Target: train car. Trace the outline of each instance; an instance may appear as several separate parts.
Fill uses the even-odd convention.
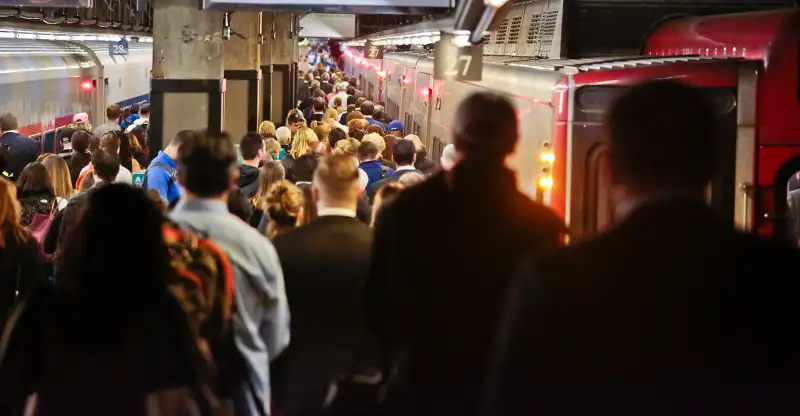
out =
[[[677,45],[663,47],[675,35],[666,31],[678,31],[681,20],[672,21],[655,31],[648,42],[648,55],[588,58],[581,60],[546,60],[509,56],[485,56],[483,80],[476,82],[433,81],[433,57],[417,53],[387,53],[384,58],[386,102],[397,105],[392,116],[405,122],[407,133],[419,134],[435,161],[443,145],[451,141],[449,130],[457,104],[465,95],[477,90],[490,90],[506,94],[515,104],[520,122],[521,144],[514,162],[521,190],[547,204],[563,216],[577,237],[594,234],[610,221],[613,212],[602,177],[605,151],[600,129],[602,117],[608,106],[625,87],[649,79],[677,78],[704,89],[716,107],[723,127],[717,140],[722,166],[710,189],[710,201],[719,213],[742,228],[779,236],[785,227],[772,225],[772,221],[782,221],[785,210],[786,179],[800,168],[800,148],[789,133],[800,118],[788,116],[797,108],[798,74],[797,34],[796,11],[738,14],[739,22],[755,19],[751,25],[734,23],[727,29],[750,42],[725,47],[689,21],[684,30],[718,45],[717,53],[709,46],[709,53]],[[362,78],[371,70],[361,65],[350,68]],[[772,31],[754,32],[764,24],[778,26]],[[707,17],[700,20],[712,22],[721,18]],[[351,51],[352,59],[359,59],[358,52]],[[783,33],[794,30],[793,38]],[[720,33],[719,38],[735,39]],[[790,49],[781,51],[782,44]]]
[[[0,38],[0,90],[0,113],[11,112],[19,118],[21,134],[41,140],[43,152],[58,152],[56,140],[58,130],[71,123],[73,115],[83,112],[89,114],[91,124],[105,123],[105,108],[115,102],[130,112],[130,104],[146,101],[149,95],[149,83],[152,58],[152,44],[143,42],[129,42],[129,55],[110,57],[108,51],[108,41],[84,41],[80,42],[44,39]]]
[[[736,185],[740,190],[739,210],[743,223],[754,223],[762,235],[774,235],[782,240],[786,235],[785,219],[787,212],[787,182],[790,176],[800,171],[800,136],[800,52],[797,47],[800,42],[800,12],[793,9],[741,14],[687,18],[668,21],[655,29],[645,42],[644,53],[654,56],[670,56],[678,54],[694,54],[700,56],[731,57],[757,63],[758,67],[753,84],[747,88],[753,89],[756,97],[754,108],[744,106],[744,102],[739,102],[740,112],[754,113],[754,117],[740,127],[738,146],[754,149],[752,161],[738,173]]]

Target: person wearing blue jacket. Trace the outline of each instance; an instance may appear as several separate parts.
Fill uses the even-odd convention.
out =
[[[178,183],[175,175],[177,167],[177,160],[181,144],[190,139],[194,133],[189,130],[184,130],[177,133],[170,143],[163,151],[159,151],[157,156],[153,158],[147,170],[146,171],[142,187],[145,189],[153,189],[157,190],[162,198],[166,200],[171,205],[177,202],[183,192],[183,190]]]

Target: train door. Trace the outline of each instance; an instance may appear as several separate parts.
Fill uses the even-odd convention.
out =
[[[585,86],[577,89],[575,93],[571,140],[572,146],[570,204],[569,223],[573,238],[582,238],[596,234],[609,224],[613,217],[614,207],[608,190],[607,145],[603,139],[604,135],[602,123],[603,117],[609,106],[628,87],[622,86]],[[733,224],[735,211],[737,164],[737,127],[736,88],[716,87],[712,88],[701,88],[712,104],[719,118],[719,127],[715,136],[715,144],[719,167],[711,182],[710,206],[723,218]]]
[[[429,124],[433,100],[432,75],[419,72],[416,75],[416,96],[415,103],[412,115],[412,128],[411,133],[418,135],[423,143],[427,143],[427,139],[429,131]]]
[[[445,118],[442,109],[443,101],[447,101],[451,97],[446,97],[445,90],[445,82],[440,80],[434,80],[432,94],[430,109],[429,135],[423,142],[427,148],[429,157],[432,157],[439,143],[447,136],[449,126],[445,124]],[[432,159],[433,160],[438,163],[438,160]]]
[[[759,150],[758,165],[759,163],[758,185],[756,195],[757,205],[756,226],[759,233],[763,236],[768,237],[797,246],[800,239],[800,146],[762,146]]]

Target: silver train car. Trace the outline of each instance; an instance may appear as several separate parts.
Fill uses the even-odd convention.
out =
[[[58,130],[70,124],[74,115],[83,112],[89,114],[92,125],[105,123],[105,108],[112,103],[118,104],[129,113],[131,104],[148,101],[152,63],[152,43],[133,41],[129,43],[129,54],[125,56],[109,56],[107,41],[87,41],[83,42],[31,39],[0,39],[0,113],[11,112],[19,118],[21,134],[41,140],[43,152],[57,152],[56,138]]]

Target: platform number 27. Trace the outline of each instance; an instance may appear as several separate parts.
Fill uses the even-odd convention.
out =
[[[115,54],[125,54],[125,46],[123,45],[113,45],[113,50]]]
[[[458,76],[459,70],[463,62],[463,70],[461,70],[461,76],[465,76],[468,74],[469,70],[472,60],[472,56],[468,55],[464,55],[456,57],[452,56],[448,56],[445,61],[446,70],[444,75],[448,77],[453,77]]]
[[[377,57],[379,52],[378,48],[370,48],[368,51],[368,56],[373,59]]]

